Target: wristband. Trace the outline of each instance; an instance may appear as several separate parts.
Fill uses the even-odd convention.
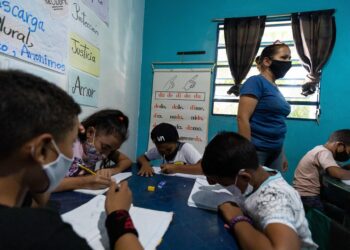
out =
[[[127,233],[132,233],[138,237],[138,234],[134,226],[128,211],[124,210],[118,210],[113,212],[107,216],[105,224],[107,229],[108,234],[110,243],[110,249],[114,249],[114,246],[118,239],[123,235]]]
[[[245,221],[246,222],[247,222],[252,225],[253,224],[252,220],[248,217],[243,215],[238,215],[240,216],[237,216],[233,218],[229,221],[229,225],[230,229],[233,229],[235,225],[239,222]]]

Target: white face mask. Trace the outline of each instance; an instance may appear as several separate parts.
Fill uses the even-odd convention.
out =
[[[50,192],[54,190],[59,184],[60,182],[65,176],[72,163],[74,158],[69,158],[62,154],[57,146],[57,145],[53,139],[52,141],[51,141],[54,147],[58,154],[58,156],[56,160],[43,166],[44,171],[47,176],[49,180],[49,185],[46,191],[44,192]]]
[[[243,191],[243,194],[240,190],[237,186],[236,186],[239,173],[245,171],[245,169],[241,169],[238,173],[236,177],[235,183],[232,185],[228,187],[227,186],[227,191],[228,190],[233,194],[237,193],[238,192],[242,193],[242,195],[245,197],[249,196],[254,190],[254,187],[248,182],[247,186],[244,192]],[[234,192],[236,193],[233,193]]]

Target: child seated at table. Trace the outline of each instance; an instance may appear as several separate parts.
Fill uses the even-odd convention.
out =
[[[299,193],[305,208],[315,208],[322,211],[324,208],[321,200],[320,193],[322,183],[320,180],[322,174],[325,173],[332,177],[339,179],[348,180],[350,179],[350,171],[341,168],[337,162],[345,162],[349,160],[350,154],[350,129],[341,129],[343,130],[338,130],[331,134],[327,142],[323,145],[318,145],[304,155],[304,156],[300,161],[295,171],[293,184],[295,188]]]
[[[57,249],[91,249],[87,242],[75,233],[70,225],[63,222],[59,214],[52,210],[44,208],[21,208],[26,192],[38,193],[51,192],[65,175],[73,160],[72,146],[78,134],[80,107],[68,94],[58,87],[42,79],[29,74],[17,71],[0,71],[1,90],[0,95],[0,119],[1,123],[0,138],[0,244],[0,249],[34,249],[38,250]],[[142,249],[137,237],[137,233],[128,214],[132,199],[131,192],[126,182],[123,182],[116,193],[116,184],[112,183],[108,192],[105,205],[107,214],[106,225],[110,241],[111,249]]]
[[[303,248],[312,249],[316,249],[317,245],[313,242],[300,198],[297,192],[286,182],[278,171],[259,166],[257,154],[255,149],[252,143],[242,136],[233,132],[222,132],[215,136],[206,147],[201,163],[203,171],[210,185],[218,183],[227,187],[236,196],[241,196],[235,198],[242,207],[232,201],[224,202],[218,207],[220,212],[230,228],[230,232],[235,235],[242,249],[299,249]],[[239,191],[233,191],[239,189]]]
[[[180,142],[178,132],[175,126],[167,123],[161,123],[155,126],[151,132],[151,138],[155,146],[137,159],[138,163],[141,167],[138,173],[139,175],[148,177],[153,175],[154,171],[150,163],[151,160],[162,159],[164,163],[160,166],[162,172],[168,174],[176,173],[195,174],[202,174],[200,163],[201,155],[192,144]]]
[[[127,169],[132,165],[132,161],[125,155],[118,150],[127,138],[128,134],[128,126],[129,122],[128,117],[124,115],[121,111],[112,109],[105,109],[92,114],[81,122],[85,129],[84,133],[79,133],[78,139],[74,144],[73,148],[74,156],[74,160],[66,176],[55,191],[60,191],[84,188],[93,189],[101,189],[110,186],[110,177]],[[96,167],[97,169],[95,174]]]

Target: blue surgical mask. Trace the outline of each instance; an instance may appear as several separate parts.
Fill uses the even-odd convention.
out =
[[[56,160],[43,166],[44,171],[47,176],[49,180],[49,183],[48,188],[44,191],[46,192],[50,192],[54,190],[65,176],[73,161],[73,158],[69,158],[60,152],[60,151],[57,145],[53,139],[51,142],[55,149],[58,154],[58,156]]]

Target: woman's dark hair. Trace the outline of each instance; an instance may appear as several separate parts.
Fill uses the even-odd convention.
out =
[[[256,57],[255,61],[257,65],[261,65],[265,57],[266,57],[272,60],[273,56],[277,54],[280,48],[284,47],[288,47],[288,45],[283,43],[282,43],[278,42],[280,43],[275,43],[267,46],[263,49],[260,55]]]
[[[129,121],[128,117],[124,115],[121,111],[114,109],[105,109],[97,112],[91,115],[82,121],[82,124],[86,130],[90,127],[94,127],[98,134],[103,133],[107,135],[112,134],[119,137],[123,143],[127,139],[128,135],[128,129]],[[80,140],[85,141],[86,139],[86,134],[80,134],[79,136]]]
[[[254,146],[251,142],[244,137],[236,133],[232,132],[221,132],[214,137],[205,148],[205,151],[201,162],[204,174],[207,176],[230,177],[236,176],[240,169],[257,169],[259,165],[258,160],[257,154]]]
[[[0,71],[0,81],[1,85],[0,94],[0,119],[1,123],[0,136],[0,156],[5,156],[14,152],[26,142],[39,135],[45,133],[50,133],[57,142],[65,137],[67,132],[73,129],[75,119],[81,111],[80,107],[65,91],[43,79],[24,72],[10,70],[12,71]]]

